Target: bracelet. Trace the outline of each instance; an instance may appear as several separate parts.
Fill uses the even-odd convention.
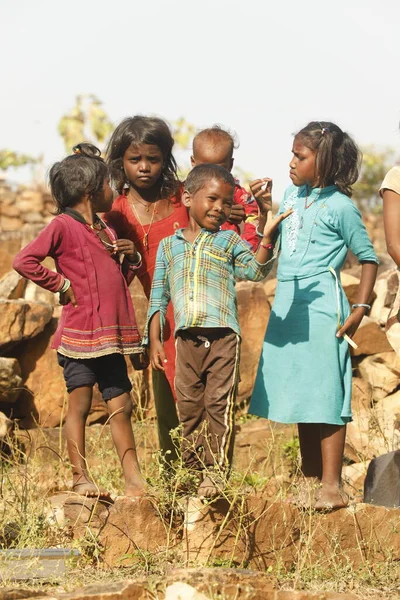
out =
[[[136,252],[136,256],[138,259],[137,261],[133,263],[129,261],[129,268],[136,269],[140,267],[142,263],[142,258],[141,254],[137,251]]]
[[[58,291],[60,293],[64,293],[70,288],[71,284],[70,280],[66,278],[64,278],[64,282],[62,286]]]
[[[368,310],[372,309],[370,308],[372,307],[368,304],[364,303],[357,303],[352,305],[352,309],[354,309],[360,307],[366,308]]]
[[[262,238],[264,237],[264,233],[261,233],[257,228],[256,230],[256,234],[257,236]]]
[[[274,244],[271,243],[267,244],[260,243],[260,246],[265,249],[270,250],[274,248]]]

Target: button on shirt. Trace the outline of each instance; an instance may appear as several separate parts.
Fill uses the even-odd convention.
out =
[[[179,228],[174,235],[163,239],[160,243],[157,254],[155,270],[151,292],[146,330],[143,344],[148,343],[148,324],[155,313],[160,311],[162,328],[167,305],[171,299],[174,308],[175,326],[175,334],[178,330],[195,327],[208,328],[214,327],[231,329],[240,336],[235,288],[235,278],[259,282],[267,276],[272,267],[274,257],[265,264],[259,263],[246,243],[234,231],[225,231],[211,232],[202,228],[194,241],[190,243],[184,238],[183,230]]]

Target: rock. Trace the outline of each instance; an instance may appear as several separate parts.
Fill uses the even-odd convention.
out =
[[[166,587],[165,600],[211,600],[210,596],[205,596],[203,593],[196,591],[196,589],[186,583],[180,582],[176,582]]]
[[[370,409],[373,405],[373,401],[372,388],[371,384],[367,381],[358,377],[353,377],[352,382],[352,411],[357,414],[361,411]]]
[[[26,280],[20,276],[16,271],[11,271],[0,279],[0,299],[20,299],[23,295],[26,283]]]
[[[385,325],[389,311],[395,299],[399,281],[397,269],[391,269],[381,274],[377,279],[374,289],[376,294],[376,298],[371,307],[370,316],[372,318],[381,325]]]
[[[110,508],[106,524],[100,532],[99,539],[104,548],[103,558],[105,563],[108,567],[117,566],[122,566],[139,562],[144,553],[151,553],[154,557],[159,552],[165,552],[169,532],[171,536],[169,542],[173,544],[174,532],[169,530],[169,525],[164,523],[155,505],[147,497],[139,498],[119,497]]]
[[[377,400],[382,398],[393,392],[400,384],[400,359],[395,352],[384,352],[372,356],[368,356],[358,364],[358,369],[362,378],[371,384],[373,391],[373,399]]]
[[[243,332],[241,350],[240,373],[240,379],[238,395],[238,402],[250,397],[252,392],[257,371],[259,358],[270,313],[270,306],[265,294],[264,288],[262,283],[247,282],[239,282],[236,287],[238,302],[239,321],[241,330]]]
[[[0,403],[12,403],[17,400],[21,392],[22,381],[20,365],[16,359],[0,357]]]
[[[387,507],[400,507],[400,449],[373,459],[370,463],[365,481],[364,492],[364,502]]]
[[[263,283],[264,291],[268,301],[271,307],[275,297],[276,290],[277,284],[278,282],[276,278],[272,278],[274,279],[268,279],[264,282]]]
[[[391,352],[393,350],[388,341],[385,333],[378,323],[366,315],[361,322],[361,323],[353,338],[358,347],[357,349],[352,349],[351,351],[354,356],[365,355],[371,355],[386,352]]]
[[[24,212],[20,215],[24,223],[32,224],[36,224],[43,223],[43,217],[41,213],[39,212]]]
[[[17,202],[17,206],[21,212],[26,213],[41,213],[44,205],[42,192],[30,189],[26,189],[18,194]]]
[[[11,433],[13,429],[13,423],[4,413],[0,412],[0,440],[1,442],[5,440]]]
[[[21,419],[21,426],[25,428],[32,428],[38,424],[42,427],[55,427],[62,423],[66,416],[68,398],[62,369],[58,364],[56,350],[51,348],[51,339],[57,327],[57,319],[52,319],[44,331],[33,339],[27,341],[15,351],[20,363],[22,376],[26,390],[22,393],[18,404],[15,408],[15,416]],[[93,394],[92,407],[86,424],[105,422],[108,416],[107,407],[96,385]]]
[[[50,321],[52,314],[52,307],[44,303],[30,302],[21,299],[13,300],[6,300],[0,299],[0,330],[2,333],[0,344],[0,350],[4,352],[22,340],[33,338],[39,333],[43,331],[46,325]]]
[[[24,299],[30,302],[39,302],[44,303],[52,307],[58,304],[59,299],[59,295],[51,292],[40,287],[31,281],[27,281],[25,290],[24,295]]]
[[[21,228],[23,224],[21,218],[17,217],[9,217],[5,215],[0,215],[0,232],[1,230],[8,231],[12,231],[17,230]]]
[[[364,482],[370,460],[362,462],[344,466],[342,470],[342,478],[345,491],[349,494],[350,498],[354,498],[358,501],[361,501],[363,497]]]
[[[359,277],[356,277],[345,271],[342,271],[340,276],[342,285],[350,305],[357,302],[358,292],[360,281]],[[376,298],[375,292],[373,292],[370,303]]]

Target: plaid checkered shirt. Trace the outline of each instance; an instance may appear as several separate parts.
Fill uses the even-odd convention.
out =
[[[143,340],[144,345],[148,344],[148,325],[153,315],[160,310],[161,330],[164,324],[167,305],[171,299],[174,309],[175,331],[194,327],[207,328],[229,328],[240,335],[235,287],[235,279],[259,281],[265,278],[271,269],[275,256],[264,264],[259,263],[247,244],[234,231],[225,231],[211,232],[202,228],[193,243],[189,243],[183,236],[183,230],[179,229],[173,235],[163,239],[158,249],[149,305],[146,328]]]

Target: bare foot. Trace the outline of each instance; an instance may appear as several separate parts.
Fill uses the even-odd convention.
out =
[[[206,475],[203,480],[198,489],[197,496],[201,499],[212,499],[217,497],[222,492],[224,485],[221,477],[215,476]]]
[[[100,488],[94,483],[90,480],[83,476],[79,476],[74,480],[72,488],[73,492],[83,496],[94,498],[101,498],[109,500],[110,498],[110,493],[107,491]]]
[[[124,495],[130,497],[142,497],[147,495],[147,492],[145,484],[143,480],[137,481],[139,482],[126,483],[124,490]]]
[[[324,484],[322,485],[314,506],[314,509],[320,511],[330,511],[346,507],[349,502],[349,498],[347,494],[339,486],[335,486]]]
[[[287,498],[287,502],[301,508],[307,509],[308,508],[314,507],[315,503],[316,490],[320,487],[320,480],[315,477],[306,477],[300,481],[294,486],[294,492]]]

